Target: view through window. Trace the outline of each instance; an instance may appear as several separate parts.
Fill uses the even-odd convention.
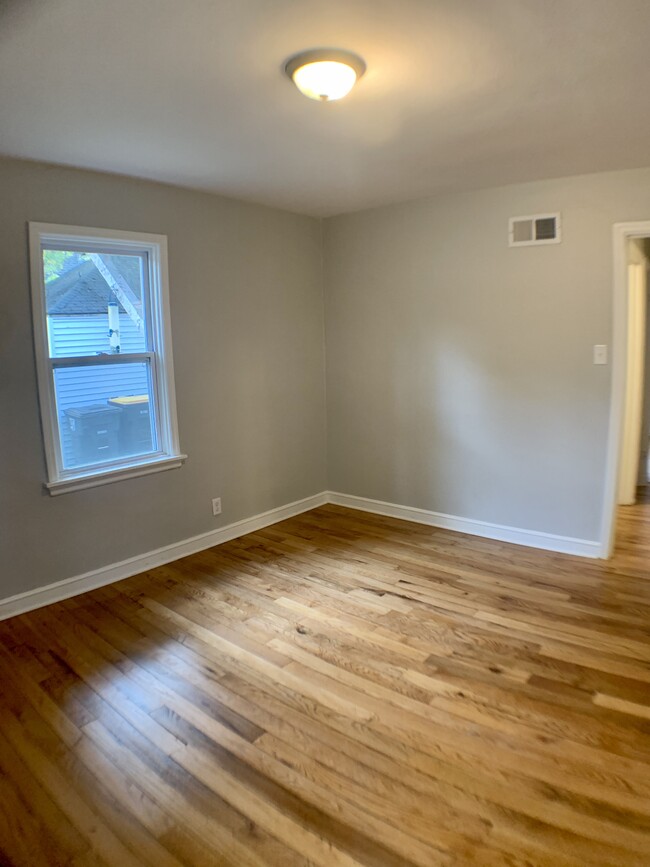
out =
[[[50,481],[111,469],[179,453],[175,440],[175,420],[172,416],[173,383],[169,383],[170,348],[164,346],[166,306],[158,268],[151,267],[158,248],[147,243],[142,248],[132,236],[94,241],[88,238],[39,233],[39,284],[36,294],[44,328],[40,374],[41,404],[49,418],[44,427],[49,448]]]

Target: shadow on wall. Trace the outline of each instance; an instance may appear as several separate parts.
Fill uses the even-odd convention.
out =
[[[431,337],[424,326],[396,349],[391,360],[391,401],[397,437],[389,457],[388,483],[395,494],[394,502],[480,520],[485,514],[494,513],[495,491],[503,506],[498,522],[517,526],[517,501],[526,502],[529,507],[536,474],[559,471],[557,466],[572,459],[565,428],[580,424],[580,410],[545,376],[513,372],[512,357],[516,349],[501,346],[486,350],[477,348],[471,332],[457,323],[447,323]],[[547,501],[537,504],[547,515],[562,491],[546,493]]]

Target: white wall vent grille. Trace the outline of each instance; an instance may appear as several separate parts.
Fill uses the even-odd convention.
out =
[[[510,218],[509,223],[509,246],[524,246],[561,243],[561,226],[559,213],[552,213]]]

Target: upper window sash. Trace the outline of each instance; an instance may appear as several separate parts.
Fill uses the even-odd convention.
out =
[[[47,285],[44,270],[44,253],[48,251],[60,251],[86,254],[92,257],[96,268],[101,271],[107,287],[114,281],[117,289],[112,296],[127,315],[132,314],[140,320],[141,325],[138,329],[142,334],[142,351],[158,351],[155,342],[155,331],[152,326],[152,309],[155,305],[151,295],[152,279],[149,250],[141,248],[141,244],[130,249],[127,244],[112,244],[83,242],[76,238],[70,238],[67,244],[60,240],[50,241],[42,236],[40,261],[43,298],[47,323],[50,318],[47,307]],[[121,255],[132,257],[139,260],[139,275],[138,282],[141,298],[130,305],[129,294],[134,291],[114,263],[104,257]],[[52,334],[48,326],[48,350],[51,358],[58,357],[53,353]],[[96,352],[87,352],[90,356],[101,354]],[[83,357],[83,353],[76,353],[79,357]]]

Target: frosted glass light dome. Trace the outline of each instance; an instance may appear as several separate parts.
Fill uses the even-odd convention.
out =
[[[286,74],[291,78],[300,92],[309,98],[320,101],[332,101],[340,99],[347,95],[365,71],[365,62],[359,57],[349,52],[333,49],[320,49],[302,53],[291,58],[285,65]]]

